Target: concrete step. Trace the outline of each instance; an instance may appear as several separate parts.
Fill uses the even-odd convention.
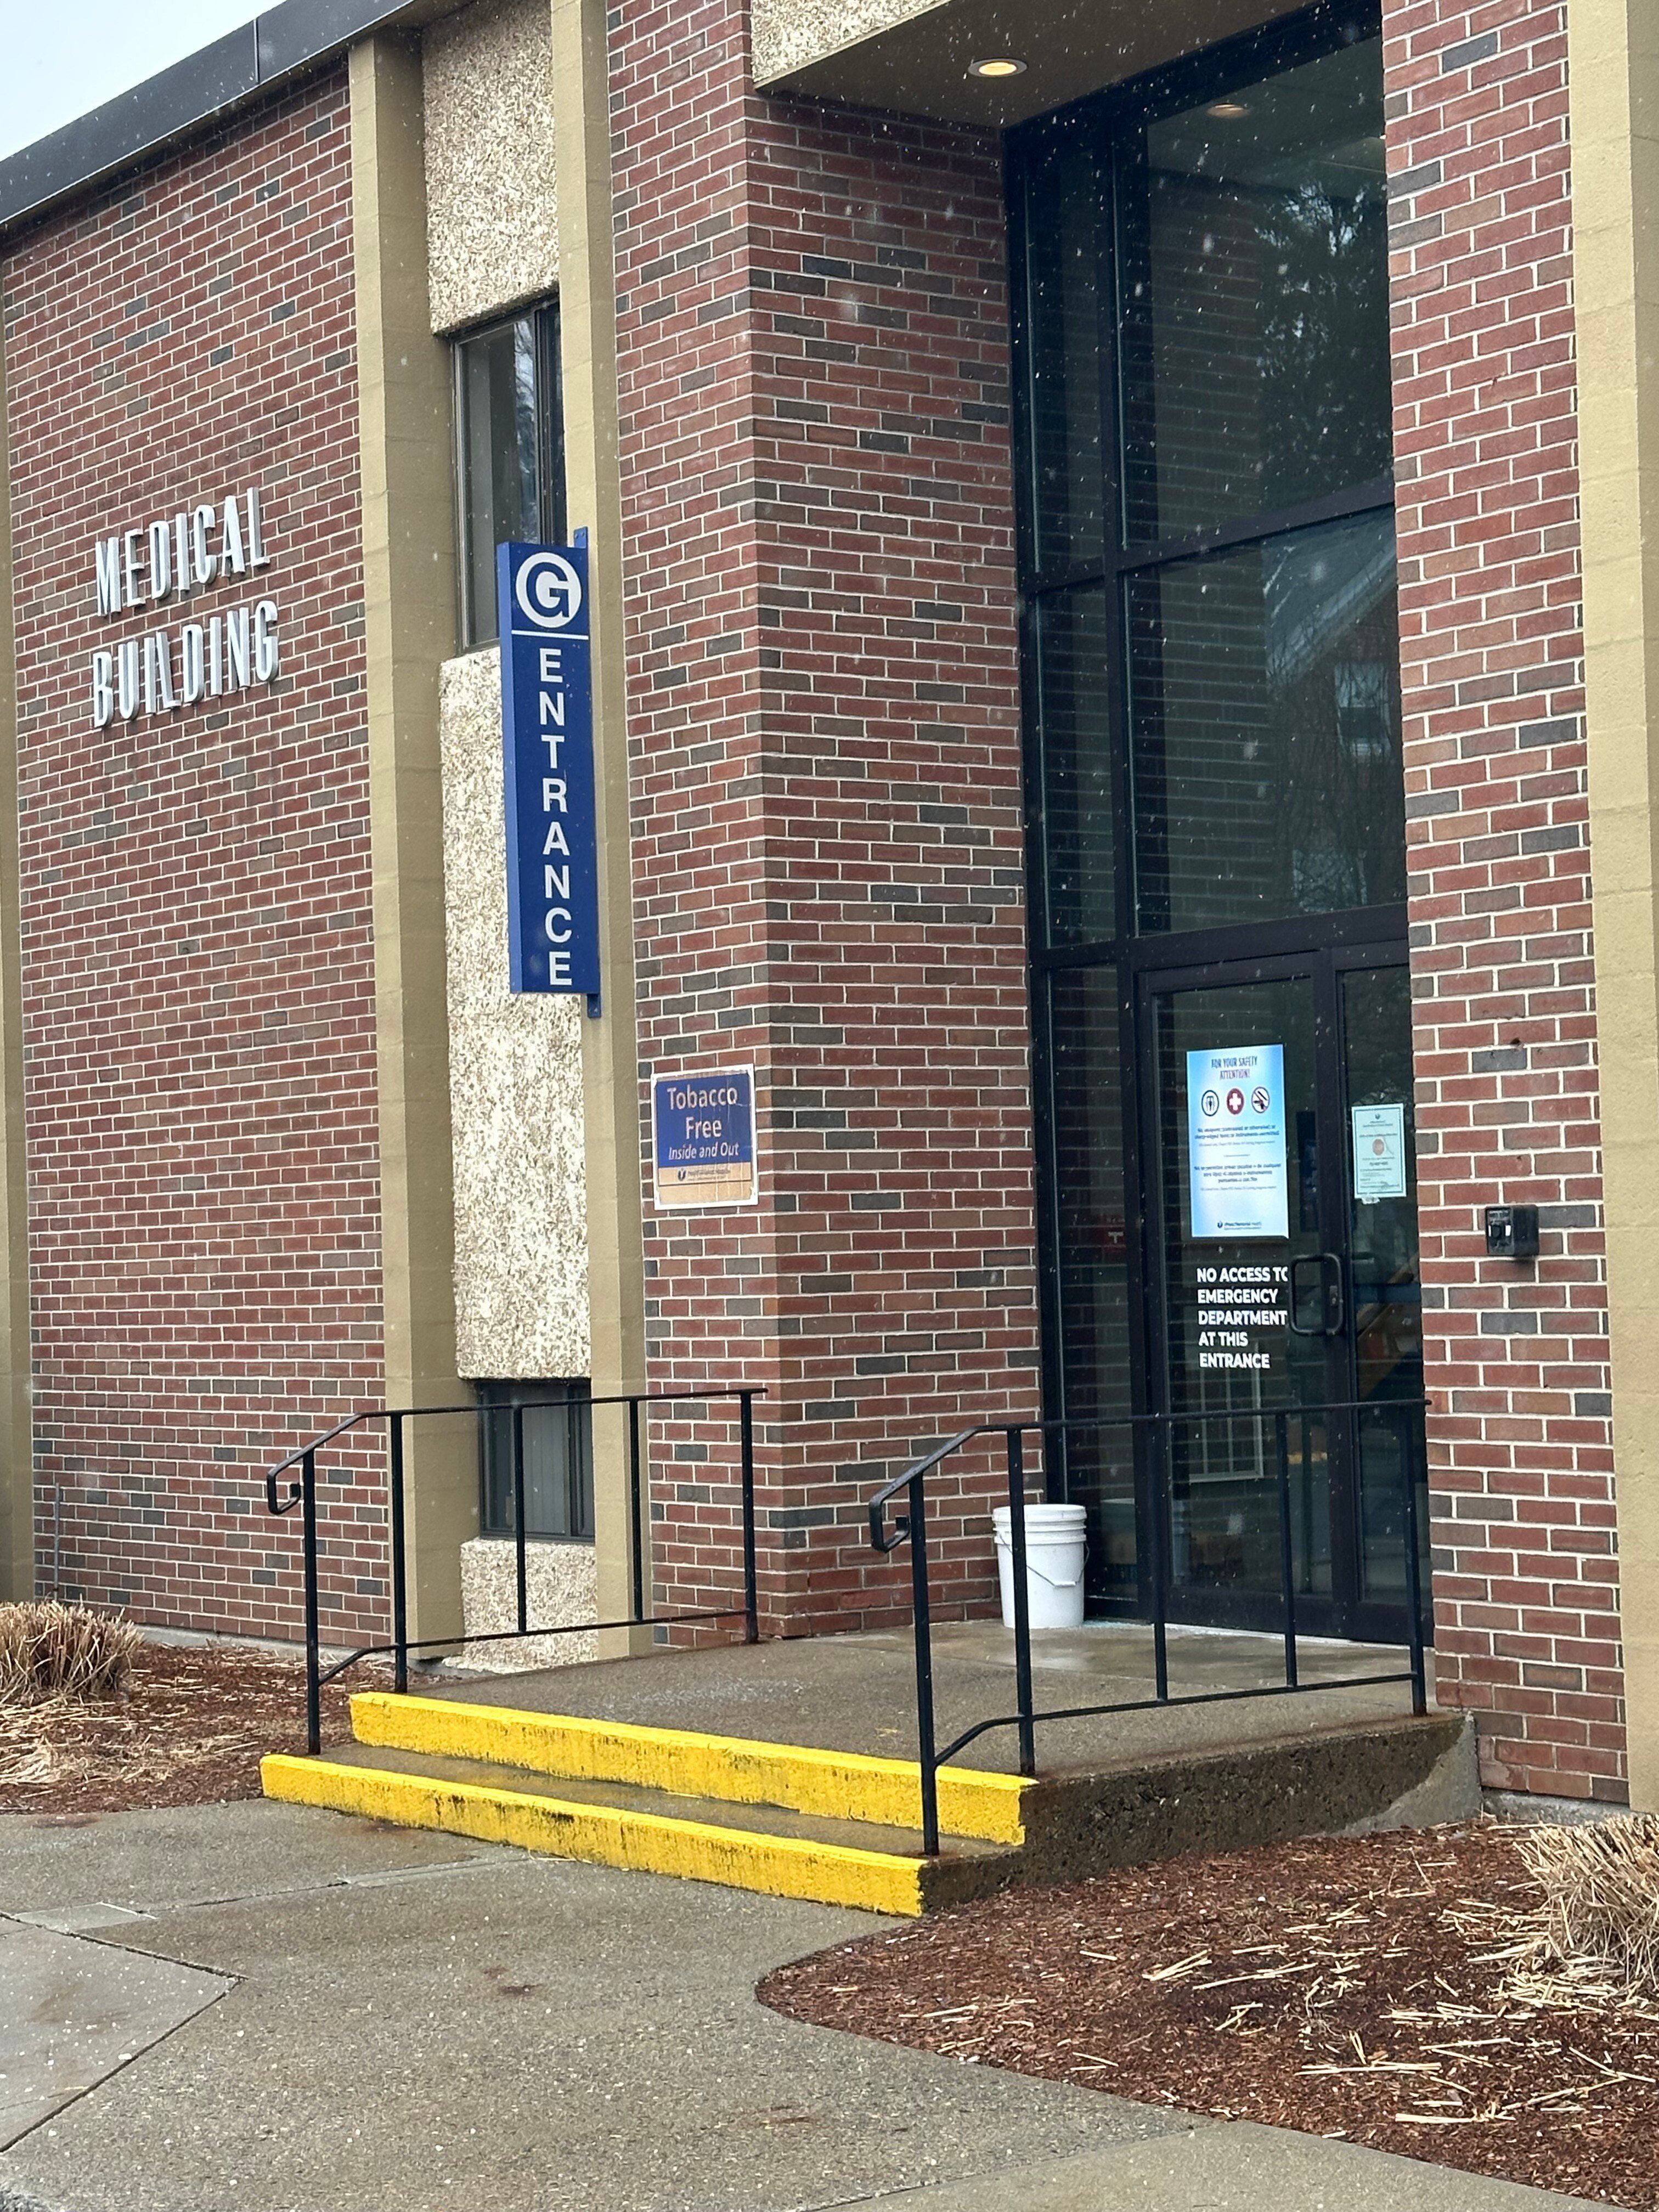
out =
[[[986,1893],[1009,1878],[1017,1850],[978,1839],[957,1838],[932,1863],[921,1857],[919,1836],[907,1827],[668,1790],[626,1780],[544,1776],[517,1764],[387,1747],[356,1745],[323,1759],[269,1755],[261,1767],[266,1796],[592,1863],[708,1881],[757,1892],[913,1917],[928,1906]]]
[[[814,1816],[913,1832],[921,1826],[920,1769],[915,1762],[808,1746],[743,1740],[700,1732],[442,1698],[365,1692],[351,1699],[354,1735],[360,1744],[421,1753],[476,1759],[544,1776],[637,1787],[701,1800],[775,1808]],[[1013,1846],[1025,1840],[1024,1802],[1033,1785],[1017,1776],[951,1766],[939,1774],[939,1821],[946,1836]]]
[[[946,1847],[931,1862],[920,1855],[920,1779],[917,1764],[842,1747],[744,1739],[538,1708],[488,1705],[469,1696],[424,1697],[364,1692],[351,1700],[356,1744],[321,1760],[271,1756],[263,1765],[267,1796],[585,1860],[905,1916],[1015,1883],[1064,1881],[1180,1852],[1238,1847],[1331,1829],[1460,1817],[1480,1806],[1471,1741],[1459,1719],[1447,1714],[1309,1725],[1319,1705],[1286,1736],[1147,1757],[1144,1752],[1047,1771],[1039,1780],[954,1766],[939,1771],[939,1812]]]

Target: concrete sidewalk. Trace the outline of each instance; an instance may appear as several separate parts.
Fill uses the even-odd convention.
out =
[[[929,2212],[1525,2212],[1572,2201],[1306,2137],[1184,2116],[786,2021],[754,2002],[755,1982],[778,1963],[872,1929],[867,1916],[547,1860],[262,1802],[62,1822],[0,1819],[0,2097],[15,2138],[0,2154],[0,2208],[31,2198],[58,2212],[451,2212],[458,2203],[496,2212],[787,2212],[880,2202]]]

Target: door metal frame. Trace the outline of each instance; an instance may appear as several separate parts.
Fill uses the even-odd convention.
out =
[[[1403,942],[1333,949],[1330,960],[1334,1027],[1332,1054],[1339,1090],[1339,1130],[1343,1168],[1341,1197],[1345,1229],[1343,1253],[1349,1321],[1346,1337],[1349,1384],[1343,1395],[1358,1401],[1357,1299],[1354,1288],[1351,1190],[1353,1170],[1342,987],[1346,975],[1400,969],[1410,974],[1407,945]],[[1407,1640],[1407,1601],[1403,1593],[1400,1602],[1365,1597],[1360,1576],[1364,1543],[1358,1413],[1350,1415],[1350,1540],[1357,1569],[1347,1608],[1345,1635],[1363,1641],[1396,1642]],[[1421,1593],[1425,1640],[1432,1642],[1432,1597],[1429,1577],[1423,1577]],[[1419,1409],[1416,1437],[1420,1465],[1426,1477],[1425,1416]],[[1418,1236],[1419,1294],[1421,1284],[1421,1234],[1419,1217]],[[1414,1206],[1417,1196],[1414,1175],[1412,1194]]]
[[[1325,1337],[1323,1401],[1332,1406],[1351,1404],[1358,1387],[1346,1068],[1343,1048],[1341,978],[1348,973],[1408,968],[1404,937],[1379,938],[1374,929],[1333,944],[1334,932],[1296,951],[1269,950],[1175,964],[1152,957],[1134,963],[1133,1086],[1140,1132],[1138,1250],[1133,1253],[1148,1358],[1143,1370],[1146,1401],[1137,1412],[1170,1413],[1172,1408],[1164,1174],[1159,1109],[1158,1001],[1181,993],[1306,981],[1311,992],[1315,1059],[1313,1089],[1320,1152],[1317,1234],[1320,1249],[1340,1255],[1344,1316],[1342,1328]],[[1299,1594],[1298,1616],[1310,1633],[1389,1642],[1407,1640],[1405,1607],[1363,1596],[1358,1414],[1351,1412],[1327,1421],[1326,1463],[1329,1486],[1330,1594]],[[1137,1464],[1137,1558],[1139,1610],[1153,1609],[1149,1561],[1173,1559],[1168,1429],[1161,1426],[1145,1434]],[[1206,1591],[1186,1596],[1172,1580],[1165,1582],[1170,1618],[1263,1631],[1279,1626],[1273,1593]],[[1148,1544],[1145,1534],[1153,1513],[1162,1516],[1160,1544]]]
[[[1150,1413],[1174,1413],[1168,1269],[1170,1236],[1159,1098],[1160,1073],[1157,1011],[1160,1001],[1183,993],[1306,981],[1310,990],[1315,1041],[1314,1100],[1321,1139],[1329,1126],[1324,1069],[1330,1054],[1320,1048],[1324,1011],[1321,972],[1329,957],[1316,945],[1297,951],[1267,952],[1168,965],[1147,961],[1135,975],[1135,1080],[1144,1139],[1140,1271],[1150,1357],[1146,1378]],[[1278,1625],[1269,1592],[1187,1589],[1170,1578],[1164,1598],[1170,1619],[1264,1632]],[[1139,1547],[1142,1604],[1150,1611],[1154,1599],[1147,1577],[1151,1559],[1173,1562],[1173,1437],[1161,1426],[1147,1438],[1145,1512],[1161,1516],[1161,1543]],[[1342,1635],[1336,1553],[1338,1481],[1332,1476],[1332,1596],[1299,1594],[1297,1615],[1310,1634]],[[1329,1340],[1324,1348],[1322,1401],[1337,1403],[1347,1395]],[[1329,1245],[1330,1176],[1321,1173],[1318,1243]],[[1345,1443],[1328,1436],[1327,1455],[1345,1450]]]

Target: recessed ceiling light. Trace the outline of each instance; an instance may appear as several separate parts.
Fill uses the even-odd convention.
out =
[[[1247,104],[1233,100],[1223,100],[1211,105],[1206,112],[1213,118],[1229,120],[1247,117],[1250,111]]]
[[[1025,72],[1027,65],[1023,60],[1011,57],[992,57],[975,60],[969,65],[969,75],[985,79],[998,79],[1012,77]]]

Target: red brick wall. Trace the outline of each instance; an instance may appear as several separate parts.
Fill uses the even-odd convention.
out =
[[[744,0],[623,9],[611,48],[640,1040],[645,1074],[752,1063],[757,1067],[762,1203],[752,1212],[647,1218],[651,1376],[658,1387],[743,1375],[768,1387],[761,1422],[762,1595],[771,1629],[891,1619],[896,1576],[866,1549],[863,1501],[890,1464],[981,1412],[1035,1407],[1037,1360],[1003,217],[996,145],[975,136],[760,100],[747,92]],[[653,1534],[660,1603],[703,1602],[732,1584],[735,1502],[728,1424],[662,1430]],[[976,1501],[939,1485],[946,1601],[983,1601],[991,1565],[981,1455]]]
[[[1387,0],[1384,23],[1395,221],[1393,285],[1395,410],[1419,1115],[1440,1699],[1475,1712],[1490,1785],[1613,1798],[1626,1795],[1606,1326],[1582,678],[1565,26],[1563,0]],[[1480,1208],[1500,1200],[1540,1205],[1544,1250],[1534,1268],[1485,1258]]]
[[[268,1522],[256,1497],[258,1468],[348,1404],[380,1395],[380,1337],[370,887],[362,633],[348,106],[343,71],[331,73],[52,222],[19,243],[3,267],[17,629],[27,1137],[33,1266],[39,1556],[51,1577],[59,1484],[64,1583],[149,1620],[247,1632],[295,1632],[297,1528]],[[259,582],[281,605],[282,672],[276,687],[92,730],[88,665],[94,647],[252,600],[252,583],[218,582],[193,602],[99,617],[91,567],[94,538],[256,485],[263,495],[271,564]],[[380,1614],[384,1504],[362,1463],[363,1483],[334,1507],[330,1632],[362,1632]]]

